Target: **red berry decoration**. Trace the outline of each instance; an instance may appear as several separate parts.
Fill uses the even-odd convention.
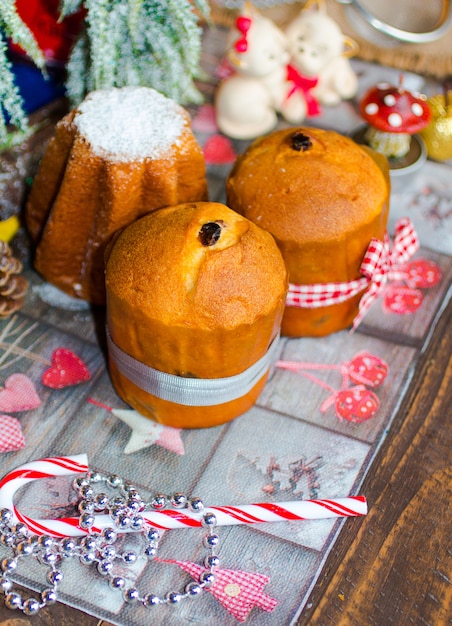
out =
[[[382,360],[376,356],[371,354],[367,351],[363,351],[355,356],[349,364],[348,369],[348,375],[353,382],[360,384],[376,387],[382,384],[386,378],[388,373],[388,365]]]
[[[406,264],[402,269],[407,272],[406,282],[409,287],[428,288],[432,287],[439,283],[442,277],[441,270],[437,264],[426,259],[421,258],[412,261]]]
[[[367,420],[374,416],[378,410],[380,405],[378,398],[373,392],[363,387],[358,386],[352,388],[340,391],[336,394],[335,403],[336,412],[339,417],[351,422],[359,423]]]
[[[395,287],[390,287],[386,290],[383,305],[386,312],[398,314],[411,314],[416,312],[421,307],[423,300],[423,293],[419,290],[406,287],[397,286]]]

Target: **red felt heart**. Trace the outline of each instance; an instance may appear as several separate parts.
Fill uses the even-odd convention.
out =
[[[422,292],[418,289],[397,286],[387,288],[383,301],[383,310],[389,313],[402,314],[413,314],[421,307],[424,297]]]
[[[59,348],[52,353],[52,366],[47,369],[42,376],[42,384],[53,389],[61,389],[65,387],[78,384],[89,380],[91,376],[87,367],[80,357],[68,349],[63,348]]]
[[[376,387],[382,384],[386,378],[388,373],[388,365],[382,360],[366,351],[363,351],[355,356],[348,365],[348,373],[352,381],[356,383]]]
[[[216,134],[210,137],[206,142],[203,149],[204,157],[207,164],[214,164],[219,165],[231,163],[235,161],[236,155],[232,145],[229,139],[221,135]]]
[[[335,405],[338,416],[352,422],[362,422],[374,416],[378,410],[380,405],[378,398],[372,391],[362,387],[353,387],[339,392],[338,392],[335,399]]]
[[[216,122],[215,111],[214,106],[207,104],[201,106],[192,121],[192,129],[197,132],[210,133],[216,133],[218,129]]]
[[[19,421],[15,418],[7,415],[0,415],[0,453],[15,451],[22,449],[25,445],[25,441]]]
[[[220,61],[220,62],[214,71],[214,75],[218,78],[222,80],[230,76],[235,73],[235,71],[231,63],[226,56]]]
[[[33,383],[25,374],[19,373],[14,373],[5,380],[4,388],[0,390],[0,411],[11,413],[34,409],[40,406],[41,402]]]

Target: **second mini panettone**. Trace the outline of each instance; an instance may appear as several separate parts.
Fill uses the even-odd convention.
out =
[[[356,144],[352,140],[333,131],[302,127],[279,130],[255,141],[237,160],[227,181],[227,202],[230,207],[272,234],[279,245],[288,269],[290,285],[312,285],[313,290],[328,283],[343,283],[360,278],[360,267],[372,238],[384,240],[388,215],[390,190],[389,173],[386,159]],[[356,316],[363,291],[345,301],[317,308],[286,306],[282,324],[282,334],[293,337],[326,335],[348,327]]]
[[[281,254],[272,236],[242,216],[220,203],[200,202],[179,205],[155,211],[133,223],[118,235],[107,250],[106,267],[107,323],[109,338],[109,360],[112,382],[120,397],[142,414],[168,426],[190,428],[213,426],[230,420],[252,407],[266,381],[277,342],[287,291],[287,271]]]
[[[153,210],[182,202],[207,200],[207,186],[203,153],[192,131],[188,112],[175,102],[151,88],[131,86],[92,91],[82,103],[58,122],[32,186],[26,208],[26,223],[35,246],[34,267],[48,281],[70,296],[83,299],[97,305],[105,305],[104,270],[104,254],[106,245],[114,233]]]

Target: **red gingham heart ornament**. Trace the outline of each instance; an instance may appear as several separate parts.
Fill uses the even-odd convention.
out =
[[[19,420],[11,416],[0,414],[0,453],[15,451],[22,449],[25,445],[25,441]]]
[[[402,315],[415,313],[421,306],[424,298],[423,293],[418,289],[413,289],[408,287],[396,286],[390,286],[385,292],[383,303],[383,310],[388,313],[393,313]]]
[[[371,391],[363,387],[358,386],[336,392],[335,401],[335,407],[338,416],[348,421],[359,423],[367,420],[375,415],[380,407],[380,403],[377,396]]]
[[[5,380],[3,389],[0,389],[0,411],[12,413],[35,409],[40,406],[41,402],[33,383],[25,374],[19,373],[13,373]]]
[[[409,287],[428,288],[432,287],[439,283],[442,277],[442,272],[438,265],[432,261],[420,258],[407,263],[402,269],[407,274],[405,281]]]
[[[351,380],[356,383],[363,385],[367,385],[372,387],[376,387],[382,384],[386,378],[388,373],[388,365],[382,360],[376,356],[366,351],[357,354],[348,364],[347,372]]]
[[[64,348],[59,348],[52,353],[52,366],[46,370],[42,376],[42,384],[53,389],[61,389],[65,387],[82,383],[89,380],[91,376],[89,371],[86,365],[81,358],[71,351]]]

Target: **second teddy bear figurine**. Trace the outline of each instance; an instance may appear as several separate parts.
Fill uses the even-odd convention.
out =
[[[328,106],[337,105],[344,99],[348,99],[356,96],[358,85],[358,79],[351,65],[348,57],[356,53],[357,45],[354,41],[343,35],[337,23],[327,15],[324,8],[302,10],[296,18],[290,23],[285,32],[290,56],[291,66],[303,76],[317,79],[317,83],[312,92],[312,96],[320,103]]]

